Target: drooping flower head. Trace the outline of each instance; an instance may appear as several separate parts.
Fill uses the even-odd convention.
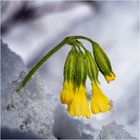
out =
[[[81,52],[79,52],[77,59],[76,71],[76,75],[75,79],[76,83],[76,87],[74,97],[72,103],[68,106],[67,110],[71,116],[75,116],[79,117],[82,116],[88,118],[90,118],[90,111],[87,98],[86,96],[85,83],[87,75],[85,65],[85,57],[83,53]]]
[[[66,104],[70,104],[72,102],[74,95],[74,88],[75,84],[74,82],[75,74],[75,70],[77,55],[77,51],[74,49],[72,49],[69,53],[66,60],[64,67],[64,79],[63,88],[61,92],[60,97],[61,103]]]
[[[70,44],[68,45],[73,45],[74,50],[73,48],[69,53],[65,63],[64,70],[64,80],[63,89],[60,96],[61,103],[67,104],[67,110],[71,117],[72,116],[83,117],[90,118],[91,114],[95,114],[108,111],[111,110],[111,106],[110,102],[108,98],[102,91],[99,86],[99,82],[98,77],[99,70],[104,76],[108,83],[109,82],[115,78],[115,75],[112,70],[110,62],[107,56],[101,48],[95,42],[94,51],[94,58],[92,55],[82,44],[82,43],[75,40],[74,39],[74,44]],[[90,78],[92,87],[92,95],[90,103],[90,106],[89,106],[86,93],[86,80],[87,76]],[[84,54],[79,47],[82,46],[85,52]]]
[[[95,59],[96,62],[98,66],[100,71],[104,76],[106,80],[108,83],[113,80],[115,79],[115,75],[112,69],[110,61],[108,57],[101,47],[96,43],[94,43],[93,46],[93,52]]]
[[[67,106],[67,110],[71,116],[78,116],[76,117],[82,116],[88,118],[90,118],[91,113],[90,112],[90,107],[92,113],[95,114],[107,111],[111,109],[111,106],[108,98],[104,95],[99,86],[98,73],[99,71],[103,74],[105,78],[108,83],[113,80],[115,79],[115,75],[112,70],[111,64],[107,56],[101,47],[95,42],[89,38],[88,37],[80,36],[70,36],[65,38],[51,50],[44,56],[42,58],[28,73],[17,88],[15,92],[19,92],[25,86],[32,76],[40,66],[44,64],[48,59],[51,56],[66,44],[72,46],[72,50],[69,53],[66,60],[64,67],[64,77],[63,88],[60,95],[60,100],[62,104],[66,104]],[[90,78],[92,86],[92,94],[90,106],[89,107],[88,102],[86,94],[86,82],[87,74],[89,78]],[[79,41],[79,39],[83,39],[90,42],[92,45],[93,49],[94,59],[91,53],[84,47],[83,43]],[[85,53],[82,52],[84,51]]]

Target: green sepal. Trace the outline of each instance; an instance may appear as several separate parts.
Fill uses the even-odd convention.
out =
[[[74,83],[75,77],[75,72],[76,62],[78,51],[76,49],[72,49],[68,54],[68,55],[65,62],[64,69],[64,81],[68,80],[66,81],[70,82],[68,81],[73,81]]]
[[[110,73],[113,73],[110,61],[107,55],[103,50],[97,43],[93,43],[92,46],[93,44],[93,52],[95,60],[99,68],[100,72],[104,75],[110,75]]]
[[[87,50],[85,52],[86,57],[85,61],[86,65],[87,73],[91,81],[95,81],[99,82],[98,79],[98,67],[91,53]]]
[[[75,76],[76,83],[78,87],[82,84],[85,86],[85,83],[87,76],[86,68],[85,63],[85,55],[81,52],[78,53],[78,54],[76,66],[76,78]]]

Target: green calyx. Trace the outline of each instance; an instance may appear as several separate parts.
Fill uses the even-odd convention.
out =
[[[96,43],[94,43],[93,46],[93,52],[95,59],[96,62],[99,68],[100,72],[104,75],[110,75],[110,73],[113,73],[110,61],[106,54],[100,46]]]
[[[75,78],[75,71],[76,63],[78,52],[76,49],[72,49],[68,54],[68,55],[65,62],[64,69],[64,81],[68,80],[67,81],[69,82],[70,81],[74,82]]]
[[[96,63],[93,57],[92,58],[92,54],[87,50],[85,52],[86,60],[85,58],[86,65],[87,73],[91,81],[94,82],[92,81],[98,82],[98,68]]]
[[[79,87],[82,83],[85,87],[85,83],[87,76],[86,68],[85,61],[85,55],[81,52],[79,52],[78,55],[76,63],[76,74],[75,72],[76,76],[75,79],[76,85]]]

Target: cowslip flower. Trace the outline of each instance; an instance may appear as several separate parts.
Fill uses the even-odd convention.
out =
[[[76,73],[76,87],[74,96],[73,100],[69,106],[68,106],[67,110],[71,116],[75,116],[79,117],[82,116],[88,118],[90,118],[90,111],[87,98],[86,96],[85,83],[87,75],[85,65],[84,58],[84,54],[81,52],[80,51],[77,58]]]
[[[111,110],[111,105],[109,100],[106,95],[104,95],[99,86],[98,83],[92,83],[92,91],[91,106],[91,112],[94,114],[96,114],[101,112],[105,112]]]
[[[108,98],[106,98],[108,97],[104,95],[100,88],[98,82],[99,84],[98,79],[98,69],[94,59],[93,58],[90,52],[87,49],[86,54],[87,70],[88,75],[92,83],[92,90],[91,105],[90,103],[91,108],[91,112],[94,114],[100,113],[101,112],[105,112],[111,109],[111,106]]]
[[[106,80],[108,83],[113,80],[115,80],[115,75],[112,69],[110,61],[108,57],[101,47],[96,43],[94,43],[93,46],[93,52],[95,59],[96,62],[98,66],[100,71],[104,76]]]
[[[70,104],[72,102],[74,95],[74,84],[75,86],[74,79],[75,67],[76,63],[77,51],[72,49],[69,53],[66,60],[64,67],[64,79],[63,88],[60,95],[60,100],[62,104]]]
[[[86,95],[85,87],[81,84],[80,87],[78,87],[76,88],[74,98],[72,102],[68,107],[67,110],[71,116],[75,116],[79,117],[82,116],[88,118],[90,118],[90,111]]]
[[[82,36],[71,36],[65,38],[44,56],[42,58],[28,73],[22,81],[16,90],[19,94],[19,92],[27,83],[30,79],[33,74],[40,68],[40,66],[44,64],[48,59],[51,56],[66,44],[72,46],[72,48],[67,57],[64,67],[64,73],[63,71],[64,78],[63,87],[60,96],[60,100],[62,104],[66,104],[67,106],[67,111],[70,115],[71,116],[83,117],[90,118],[91,114],[96,114],[101,112],[105,112],[111,109],[111,105],[109,100],[107,96],[103,93],[99,86],[99,84],[98,75],[99,71],[103,74],[105,78],[108,83],[113,80],[115,79],[115,74],[114,74],[112,69],[111,64],[107,56],[101,47],[95,42],[89,38]],[[87,76],[90,78],[92,86],[92,95],[89,106],[86,93],[86,80]],[[92,55],[83,45],[78,39],[84,39],[92,44],[94,57]],[[82,51],[81,49],[82,46]],[[84,51],[85,53],[82,52]]]

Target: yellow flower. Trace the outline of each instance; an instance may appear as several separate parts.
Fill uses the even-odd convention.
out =
[[[99,87],[97,83],[93,83],[92,88],[92,92],[93,96],[92,94],[91,105],[91,110],[93,114],[96,114],[101,112],[105,112],[111,109],[111,107],[109,99],[108,100],[107,96],[104,95]]]
[[[74,86],[72,82],[68,82],[67,79],[64,83],[63,89],[60,95],[60,99],[62,104],[70,104],[72,102],[74,95],[74,89],[73,91]]]
[[[115,80],[115,75],[116,74],[112,73],[109,75],[105,75],[105,78],[108,83],[111,81]]]
[[[72,103],[68,106],[67,110],[71,116],[75,116],[79,117],[82,116],[88,118],[90,118],[90,112],[88,103],[86,95],[85,87],[81,84],[80,86],[76,88],[74,97]]]

